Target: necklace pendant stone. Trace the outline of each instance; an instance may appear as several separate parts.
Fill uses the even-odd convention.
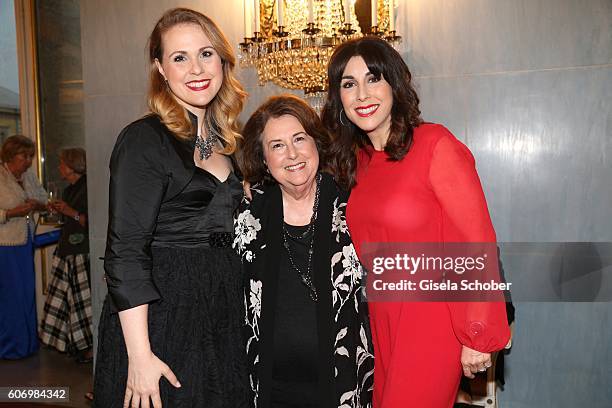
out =
[[[217,139],[213,136],[210,136],[205,139],[204,140],[200,135],[196,140],[195,146],[199,149],[199,156],[200,160],[207,160],[212,155],[214,140],[211,139]]]
[[[211,127],[207,127],[207,137],[197,136],[195,143],[195,147],[199,149],[199,157],[201,161],[206,160],[210,158],[213,152],[213,148],[217,142],[218,138],[217,134],[213,131]]]

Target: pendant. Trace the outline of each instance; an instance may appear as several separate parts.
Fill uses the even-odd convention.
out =
[[[199,149],[199,156],[200,160],[206,160],[212,156],[213,148],[217,141],[217,136],[211,132],[208,137],[204,139],[200,136],[198,136],[195,143],[195,147]]]
[[[206,138],[203,138],[202,135],[197,136],[195,143],[195,147],[199,149],[199,155],[200,161],[209,159],[213,153],[213,149],[219,140],[218,135],[213,129],[206,121]]]

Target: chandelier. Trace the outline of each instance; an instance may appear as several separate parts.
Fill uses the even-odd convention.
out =
[[[240,44],[239,60],[242,68],[254,67],[257,71],[259,85],[263,87],[268,81],[288,89],[302,89],[315,108],[320,108],[327,85],[327,64],[335,48],[343,42],[363,35],[361,21],[370,22],[365,34],[378,36],[385,39],[395,47],[400,43],[402,37],[396,36],[394,13],[396,0],[244,0],[244,42]],[[356,1],[359,6],[359,12],[366,8],[366,13],[356,13]]]

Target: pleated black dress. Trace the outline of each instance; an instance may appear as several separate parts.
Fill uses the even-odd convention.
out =
[[[181,388],[175,388],[164,378],[160,378],[160,390],[163,406],[171,408],[189,407],[226,408],[246,407],[248,382],[242,336],[242,324],[244,319],[243,286],[240,260],[231,247],[233,226],[232,215],[242,196],[242,185],[233,173],[223,182],[204,170],[195,167],[192,178],[180,192],[169,199],[160,199],[149,246],[140,252],[134,250],[134,260],[123,260],[119,253],[123,251],[120,236],[124,235],[116,215],[111,217],[105,265],[110,295],[104,303],[99,329],[99,340],[94,383],[94,407],[113,408],[123,406],[128,367],[127,353],[117,312],[148,302],[148,326],[152,352],[171,368],[181,383]],[[124,202],[112,198],[122,187],[119,181],[113,179],[114,174],[123,172],[112,167],[121,167],[119,153],[114,152],[111,161],[111,213],[132,214],[121,207]],[[150,263],[150,276],[138,270],[138,264]],[[150,184],[155,184],[155,174],[145,180]],[[132,271],[123,264],[134,262]],[[134,245],[128,238],[124,245]],[[130,196],[131,191],[125,191],[123,195]]]

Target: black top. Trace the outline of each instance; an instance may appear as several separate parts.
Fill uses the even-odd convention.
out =
[[[299,401],[304,406],[316,406],[317,402],[316,396],[318,384],[318,343],[316,309],[316,304],[310,297],[308,288],[302,282],[296,270],[290,266],[287,250],[283,247],[280,253],[280,265],[273,336],[274,350],[272,381],[272,403],[283,404],[294,404]],[[301,271],[306,272],[307,268],[308,253],[312,232],[305,237],[300,239],[288,238],[293,260]],[[292,226],[285,224],[290,234],[296,236],[303,234],[308,226]]]
[[[217,232],[231,232],[233,228],[233,213],[243,195],[242,185],[238,179],[232,172],[224,183],[207,171],[197,167],[192,179],[182,192],[171,200],[161,203],[155,233],[153,239],[152,246],[197,247],[207,245],[210,233]]]
[[[63,256],[89,253],[88,225],[83,226],[71,217],[65,216],[63,218],[64,222],[57,250],[58,256]],[[81,215],[87,215],[88,210],[87,197],[87,186],[86,175],[82,175],[74,184],[69,185],[64,189],[63,196],[64,201]]]
[[[188,246],[207,245],[207,237],[212,232],[232,232],[232,214],[242,196],[242,186],[233,173],[222,183],[209,173],[196,167],[194,162],[195,134],[188,140],[177,139],[163,124],[157,116],[150,115],[128,125],[120,134],[116,142],[110,162],[109,221],[104,267],[113,311],[121,311],[158,300],[160,296],[151,276],[151,246]],[[188,113],[196,130],[197,119],[193,114]]]

